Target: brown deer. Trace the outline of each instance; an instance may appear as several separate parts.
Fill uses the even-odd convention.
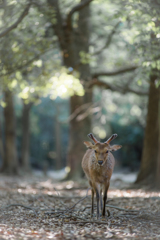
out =
[[[93,216],[94,210],[94,193],[96,193],[97,207],[97,218],[101,217],[100,216],[99,209],[99,204],[102,212],[102,216],[105,216],[105,206],[107,198],[107,194],[110,183],[110,179],[114,168],[115,162],[114,156],[113,156],[111,152],[115,151],[121,148],[123,146],[119,145],[116,145],[110,146],[110,142],[118,136],[117,134],[113,134],[106,142],[102,143],[98,141],[97,140],[93,135],[92,133],[91,133],[87,136],[93,140],[94,144],[90,142],[84,142],[88,149],[89,148],[86,152],[82,160],[82,167],[89,181],[90,187],[91,185],[92,197],[92,201],[91,216]],[[103,204],[102,201],[102,191],[103,193]]]

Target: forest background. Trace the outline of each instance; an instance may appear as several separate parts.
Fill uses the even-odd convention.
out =
[[[0,6],[0,150],[1,172],[11,174],[23,174],[31,171],[31,169],[50,170],[69,169],[68,179],[75,179],[83,176],[81,161],[85,151],[85,147],[83,143],[87,138],[87,134],[91,132],[103,142],[114,133],[118,133],[117,143],[123,145],[122,149],[115,154],[117,161],[116,165],[117,169],[121,167],[127,168],[131,171],[139,171],[136,182],[145,183],[151,183],[160,188],[160,100],[159,96],[160,44],[160,0],[133,0],[123,1],[89,0],[66,0],[14,1],[1,0]]]

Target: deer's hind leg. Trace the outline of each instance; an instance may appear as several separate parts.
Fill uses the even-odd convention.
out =
[[[96,193],[97,207],[97,219],[99,219],[100,215],[99,206],[100,208],[100,185],[99,184],[95,184],[94,188]]]
[[[92,205],[91,212],[91,216],[93,216],[94,212],[94,189],[92,187]]]
[[[107,194],[109,187],[109,183],[110,185],[109,181],[104,188],[103,202],[103,205],[102,216],[105,216],[105,207],[107,198]]]

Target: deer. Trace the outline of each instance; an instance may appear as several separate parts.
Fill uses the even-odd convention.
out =
[[[86,141],[84,143],[88,149],[85,154],[82,160],[82,167],[88,180],[91,187],[92,199],[91,213],[91,217],[93,217],[94,211],[94,194],[96,194],[97,208],[97,219],[101,218],[100,217],[100,213],[99,208],[101,208],[102,216],[103,217],[105,217],[105,207],[107,199],[107,194],[109,187],[111,178],[115,163],[115,159],[112,153],[110,152],[116,151],[122,147],[121,145],[110,145],[110,142],[115,139],[118,135],[117,134],[113,134],[107,141],[103,142],[103,143],[97,140],[92,133],[91,133],[87,135],[94,143]],[[102,200],[102,192],[103,194],[103,203]]]

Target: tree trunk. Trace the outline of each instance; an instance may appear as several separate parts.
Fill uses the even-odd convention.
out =
[[[91,79],[90,68],[89,63],[82,64],[80,54],[81,51],[85,56],[89,51],[89,20],[88,20],[90,13],[89,4],[83,7],[78,9],[79,17],[77,22],[77,26],[75,29],[72,25],[72,18],[65,22],[65,16],[62,17],[59,6],[59,0],[47,0],[50,8],[53,8],[56,14],[57,22],[53,25],[54,31],[58,38],[59,42],[59,46],[62,53],[62,57],[64,66],[68,68],[71,67],[75,70],[76,69],[80,74],[80,79],[86,87],[87,81]],[[70,122],[69,151],[68,149],[67,163],[71,170],[69,174],[68,178],[76,178],[82,175],[82,170],[81,165],[82,157],[85,151],[85,146],[84,148],[83,142],[90,131],[91,127],[91,120],[86,113],[86,118],[80,121],[73,119]],[[92,102],[92,93],[87,91],[83,97],[75,95],[70,98],[70,115],[79,107],[87,103]],[[86,1],[85,0],[81,0],[81,3]]]
[[[68,156],[67,161],[68,159],[68,165],[70,168],[69,178],[77,178],[82,177],[83,171],[82,173],[81,162],[86,149],[83,143],[86,138],[88,133],[90,133],[91,127],[91,122],[90,117],[86,117],[85,119],[79,121],[75,118],[76,119],[71,120],[70,125],[69,147],[68,152]],[[71,112],[74,112],[77,108],[81,106],[88,101],[84,100],[86,96],[81,97],[77,96],[73,96],[70,100]],[[90,98],[90,100],[89,103],[91,100]]]
[[[156,178],[155,180],[156,186],[159,190],[160,188],[160,88],[159,90],[159,105],[158,120],[158,128],[159,126],[158,133],[159,133],[158,136],[159,134],[158,145],[158,150],[157,165]]]
[[[2,131],[1,118],[0,119],[0,156],[3,163],[4,159],[4,146],[3,142]]]
[[[155,81],[158,77],[155,75],[151,75],[150,80],[149,98],[148,103],[148,110],[146,126],[145,133],[144,143],[140,171],[137,178],[136,182],[139,182],[151,177],[155,178],[157,165],[158,147],[159,136],[158,131],[158,120],[159,100],[159,90],[155,85]]]
[[[29,147],[30,129],[30,111],[33,104],[34,103],[30,103],[26,104],[23,102],[22,119],[22,153],[21,157],[22,163],[22,167],[23,171],[28,172],[32,169],[31,168],[29,158],[30,154]]]
[[[18,162],[16,146],[16,142],[15,123],[15,116],[14,109],[12,92],[8,90],[7,89],[4,93],[5,103],[6,101],[6,106],[4,109],[5,130],[5,150],[4,163],[2,169],[4,171],[10,174],[17,174],[19,169]]]
[[[76,118],[70,121],[70,130],[69,147],[67,159],[68,161],[68,165],[71,170],[69,174],[69,178],[78,178],[82,176],[83,172],[81,166],[81,162],[86,149],[83,143],[86,138],[88,133],[90,133],[91,129],[91,117],[87,114],[83,112],[82,118],[78,120]],[[84,52],[86,55],[89,51],[89,20],[88,20],[90,13],[90,9],[89,5],[79,11],[78,29],[74,38],[74,42],[76,51],[75,53],[76,61],[74,61],[74,64],[78,62],[79,64],[77,68],[80,74],[80,79],[84,83],[84,87],[87,83],[91,78],[90,68],[89,63],[83,64],[79,62],[81,62],[80,56],[80,52]],[[70,110],[71,114],[78,108],[83,105],[87,103],[92,103],[92,91],[88,92],[85,92],[85,95],[81,97],[75,95],[70,98]],[[85,0],[81,0],[82,3]]]
[[[61,144],[61,125],[59,121],[59,106],[56,106],[56,111],[55,122],[56,120],[55,125],[55,129],[56,145],[56,170],[58,170],[62,168],[62,155],[61,151],[62,151],[61,147],[62,149]]]

